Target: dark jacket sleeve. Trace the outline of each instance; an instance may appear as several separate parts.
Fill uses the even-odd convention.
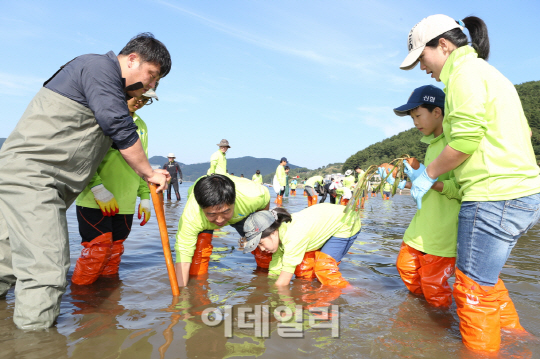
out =
[[[137,128],[129,114],[121,74],[110,58],[103,56],[92,58],[81,70],[81,82],[88,106],[93,112],[97,122],[103,131],[105,135],[110,137],[119,149],[125,149],[134,145],[139,138],[136,132]]]

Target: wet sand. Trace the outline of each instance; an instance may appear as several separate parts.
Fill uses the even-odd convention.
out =
[[[307,358],[482,358],[487,356],[467,351],[462,344],[454,305],[447,311],[428,307],[423,299],[409,294],[400,279],[394,264],[403,234],[416,210],[411,196],[396,195],[391,201],[382,201],[380,197],[368,199],[363,215],[361,234],[340,266],[343,275],[355,288],[338,292],[323,288],[316,282],[295,280],[288,291],[278,292],[272,286],[265,273],[256,271],[253,256],[236,250],[239,236],[233,228],[225,226],[213,241],[214,251],[208,276],[191,279],[189,288],[182,290],[180,298],[172,297],[162,252],[158,227],[154,215],[146,226],[140,227],[136,218],[131,234],[126,242],[119,276],[115,278],[102,278],[92,285],[84,287],[69,285],[61,303],[61,314],[55,327],[42,332],[26,332],[16,329],[12,321],[14,302],[13,288],[0,303],[0,358],[226,358],[249,357],[272,358],[282,357]],[[520,239],[501,274],[518,310],[522,324],[534,337],[516,338],[503,333],[501,350],[495,357],[504,358],[513,357],[540,358],[540,302],[540,224]],[[182,201],[164,202],[171,248],[190,182],[180,186]],[[74,205],[68,210],[71,256],[70,278],[81,248]],[[294,327],[291,320],[283,324],[274,317],[273,309],[282,305],[294,311],[299,305],[301,323]],[[220,308],[220,313],[232,309],[232,315],[225,315],[220,325],[207,326],[200,315],[208,308]],[[284,207],[294,213],[307,207],[307,200],[299,190],[296,197],[284,197]],[[255,322],[248,318],[243,324],[241,312],[258,310],[269,315],[264,328],[255,328]],[[330,313],[330,321],[323,314],[310,315],[308,307],[335,305],[339,313]],[[329,328],[316,328],[310,321],[321,324],[339,322],[339,337]],[[287,328],[294,328],[301,338],[284,338]],[[225,336],[230,328],[231,337]]]

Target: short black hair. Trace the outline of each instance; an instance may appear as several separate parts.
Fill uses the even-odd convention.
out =
[[[235,203],[236,193],[234,182],[226,176],[218,174],[213,174],[211,175],[201,177],[194,186],[193,193],[197,202],[201,208],[205,209],[211,207],[224,204],[231,205]]]
[[[160,77],[163,78],[170,72],[171,66],[171,59],[170,54],[165,45],[155,38],[153,34],[148,32],[141,33],[131,39],[120,52],[119,55],[124,55],[126,56],[132,53],[139,55],[142,61],[156,64],[160,66]]]
[[[260,170],[256,170],[256,174],[260,174]]]
[[[435,108],[440,108],[443,118],[444,116],[444,108],[435,105],[429,104],[422,104],[417,107],[418,108],[424,108],[428,110],[431,114],[433,112]],[[411,110],[406,113],[410,116],[412,110]]]
[[[354,170],[361,169],[361,167],[359,166],[355,166]]]
[[[289,166],[285,166],[284,169],[285,170],[290,170],[290,167]]]

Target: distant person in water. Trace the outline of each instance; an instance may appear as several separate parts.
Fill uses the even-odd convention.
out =
[[[171,201],[173,187],[174,188],[175,194],[178,201],[182,199],[179,192],[179,184],[182,184],[183,180],[183,176],[179,164],[175,161],[175,157],[174,153],[168,153],[168,162],[163,165],[163,169],[167,170],[171,176],[170,185],[167,190],[167,199]]]
[[[276,177],[280,187],[279,193],[277,195],[275,202],[278,206],[281,206],[282,204],[283,195],[285,191],[285,187],[287,183],[286,180],[286,175],[284,167],[287,165],[287,158],[283,157],[282,157],[279,164],[276,169],[275,177]]]
[[[308,179],[305,184],[305,189],[307,193],[308,199],[308,207],[317,204],[318,198],[316,188],[318,186],[323,186],[323,181],[324,181],[322,176],[313,176]]]
[[[221,142],[216,145],[220,148],[211,156],[210,163],[210,167],[207,172],[208,175],[215,173],[218,174],[227,174],[227,164],[226,153],[230,147],[229,143],[226,139],[222,139]]]
[[[289,178],[290,180],[289,174],[290,168],[289,166],[285,166],[285,168],[284,168],[286,176],[284,196],[288,197],[289,195]]]
[[[298,179],[294,178],[290,181],[289,185],[290,187],[290,195],[292,196],[296,196],[297,180]]]
[[[252,177],[252,181],[254,182],[262,185],[263,183],[263,178],[260,172],[260,170],[256,170],[256,172]]]
[[[319,192],[318,192],[322,197],[319,203],[324,203],[327,197],[328,196],[329,196],[329,200],[331,204],[335,204],[336,200],[336,192],[331,193],[331,191],[330,187],[333,186],[334,178],[332,177],[330,182],[324,184],[324,185],[319,187]]]

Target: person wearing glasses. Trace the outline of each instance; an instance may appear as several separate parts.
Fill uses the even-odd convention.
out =
[[[79,230],[82,240],[83,249],[75,267],[72,278],[72,283],[79,285],[87,285],[93,283],[101,276],[112,276],[117,275],[124,248],[123,243],[127,238],[131,230],[137,197],[141,198],[138,210],[138,218],[142,219],[140,226],[146,225],[150,217],[150,194],[148,186],[144,180],[135,173],[122,157],[118,149],[113,146],[109,150],[90,182],[76,200],[76,208]],[[134,112],[145,106],[152,104],[153,100],[158,98],[154,90],[150,89],[140,97],[131,98],[127,103],[129,111],[137,128],[137,132],[146,155],[148,158],[148,141],[147,124]]]

